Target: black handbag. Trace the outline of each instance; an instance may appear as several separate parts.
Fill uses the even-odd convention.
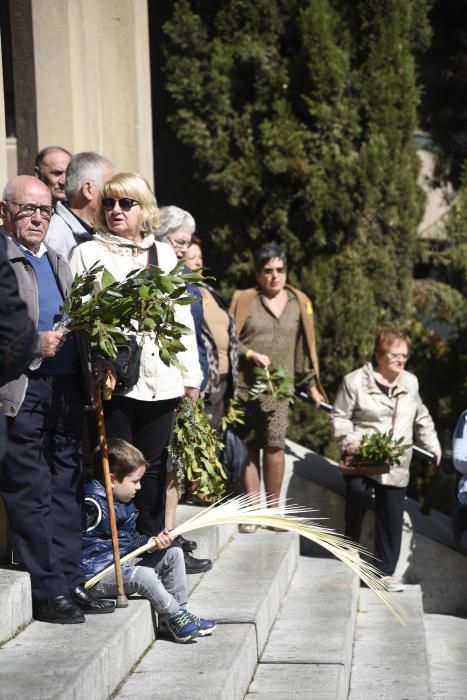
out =
[[[114,362],[113,360],[117,379],[116,386],[113,393],[118,394],[122,394],[127,392],[135,386],[139,378],[142,349],[142,345],[136,335],[128,335],[126,343],[117,345],[118,354]],[[157,249],[154,243],[148,250],[148,266],[157,266],[158,262]]]
[[[129,335],[125,344],[120,344],[117,346],[118,352],[116,359],[114,361],[114,365],[117,379],[115,388],[113,393],[117,394],[126,393],[135,386],[138,380],[140,369],[140,365],[142,350],[142,345],[139,343],[136,335]]]
[[[245,471],[248,460],[248,450],[245,444],[232,429],[228,427],[223,434],[223,440],[224,446],[221,460],[227,476],[226,488],[228,493],[240,493],[244,491],[243,484]]]

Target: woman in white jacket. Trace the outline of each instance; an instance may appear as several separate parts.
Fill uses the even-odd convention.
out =
[[[139,376],[136,384],[123,395],[115,395],[104,405],[107,436],[121,438],[136,446],[144,455],[149,464],[135,500],[139,512],[138,529],[150,537],[165,527],[164,502],[167,448],[171,437],[175,411],[182,395],[186,394],[197,400],[202,378],[194,332],[181,338],[186,350],[179,354],[179,359],[186,372],[182,373],[176,367],[165,365],[160,359],[157,345],[148,334],[144,336]],[[150,260],[169,273],[177,263],[176,255],[169,245],[155,241],[151,231],[159,224],[159,212],[155,198],[146,180],[136,173],[119,173],[105,184],[97,216],[98,231],[92,240],[77,247],[73,253],[70,263],[73,273],[84,273],[96,262],[103,265],[118,281],[123,280],[130,271],[146,267]],[[190,306],[178,305],[175,313],[177,321],[194,330]]]
[[[409,355],[410,338],[397,329],[386,328],[381,330],[376,337],[372,362],[345,376],[336,396],[331,416],[335,436],[342,450],[348,453],[357,452],[362,436],[393,431],[394,439],[403,438],[403,442],[410,445],[414,442],[436,455],[437,465],[441,457],[441,450],[433,422],[427,409],[420,398],[417,377],[404,369]],[[408,482],[412,450],[408,448],[399,463],[391,466],[389,473],[378,476],[346,476],[345,534],[358,543],[365,512],[371,500],[371,494],[375,492],[375,548],[376,564],[383,573],[390,590],[394,591],[403,590],[402,584],[393,577],[400,553],[405,495]]]

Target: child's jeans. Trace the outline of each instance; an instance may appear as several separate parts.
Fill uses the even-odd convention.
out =
[[[123,565],[123,578],[125,595],[131,595],[137,593],[142,597],[149,600],[152,606],[159,615],[166,618],[174,614],[187,603],[186,577],[183,550],[179,547],[174,546],[162,551],[157,550],[138,559],[132,560],[132,565]],[[117,596],[115,573],[110,571],[92,590],[102,596]]]

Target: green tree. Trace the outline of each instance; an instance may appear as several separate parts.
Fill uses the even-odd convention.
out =
[[[199,0],[176,0],[165,6],[163,53],[164,86],[168,99],[163,119],[167,119],[176,138],[190,156],[191,170],[186,173],[196,204],[195,215],[201,224],[208,261],[226,293],[251,283],[251,251],[265,240],[275,240],[288,248],[291,281],[308,293],[315,302],[323,380],[332,397],[341,376],[368,358],[376,328],[387,322],[406,324],[412,311],[412,269],[417,226],[424,200],[416,184],[418,165],[412,142],[419,92],[416,83],[415,56],[429,43],[428,0],[300,0],[222,0],[216,3]],[[329,441],[329,430],[323,419],[310,412],[307,431],[299,438],[322,450]]]

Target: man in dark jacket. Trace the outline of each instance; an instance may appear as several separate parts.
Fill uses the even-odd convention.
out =
[[[115,608],[112,602],[99,600],[83,588],[84,578],[80,571],[82,486],[83,470],[80,445],[85,403],[91,400],[84,392],[90,375],[84,348],[79,338],[52,328],[71,284],[71,273],[67,263],[43,243],[53,211],[50,190],[39,180],[31,176],[17,176],[7,183],[0,206],[0,215],[3,219],[7,255],[15,273],[20,294],[38,331],[31,356],[43,358],[40,367],[34,370],[27,369],[16,379],[0,387],[0,396],[7,418],[7,449],[0,480],[0,489],[14,532],[15,545],[22,561],[31,575],[34,619],[61,624],[85,622],[84,614],[110,612]]]

